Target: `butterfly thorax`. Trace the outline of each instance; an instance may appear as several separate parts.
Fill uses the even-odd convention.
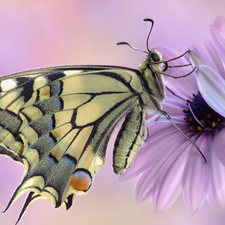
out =
[[[143,92],[141,96],[142,101],[144,106],[147,108],[147,111],[155,112],[162,107],[161,106],[161,102],[163,102],[165,97],[164,89],[164,85],[162,77],[160,73],[162,70],[160,61],[162,61],[162,54],[158,51],[154,49],[150,51],[145,60],[139,67],[139,71],[141,72],[141,79],[143,83]],[[154,62],[160,62],[158,63],[154,64],[156,63]]]

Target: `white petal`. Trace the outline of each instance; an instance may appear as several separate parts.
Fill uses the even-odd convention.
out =
[[[225,75],[224,71],[224,67],[222,61],[221,54],[218,53],[212,43],[208,40],[206,40],[202,46],[198,46],[198,51],[199,55],[204,56],[204,60],[208,63],[204,65],[206,65],[210,67],[212,67],[221,75]]]
[[[200,65],[198,70],[197,73],[197,82],[199,90],[202,96],[209,106],[215,111],[224,117],[225,117],[225,81],[216,71],[209,67],[204,65]]]
[[[206,65],[210,67],[212,67],[221,75],[225,77],[224,67],[222,61],[221,54],[218,53],[212,43],[208,40],[206,40],[203,46],[198,46],[197,51],[193,50],[189,50],[190,54],[189,55],[190,60],[193,66],[197,67],[197,68],[201,65]],[[204,58],[202,57],[203,55],[204,57]]]
[[[200,54],[193,50],[189,50],[190,60],[193,66],[193,67],[197,67],[197,68],[201,65],[206,65],[210,66],[207,61],[206,61],[202,58]]]

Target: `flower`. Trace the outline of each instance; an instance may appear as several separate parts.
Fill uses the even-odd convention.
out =
[[[224,69],[225,59],[225,38],[219,29],[225,28],[225,20],[219,17],[214,26],[210,25],[210,40],[202,47],[194,50],[190,50],[190,59],[193,65],[197,67],[197,71],[187,77],[178,79],[166,78],[165,84],[177,95],[184,99],[183,100],[166,90],[166,100],[162,108],[170,115],[172,119],[184,133],[188,135],[196,144],[202,152],[208,163],[205,163],[204,159],[193,144],[189,141],[179,132],[174,127],[167,119],[161,116],[156,120],[156,116],[151,117],[148,121],[149,138],[139,151],[132,165],[120,178],[120,180],[127,180],[139,175],[136,185],[135,192],[137,201],[141,202],[150,198],[157,213],[164,211],[170,207],[182,192],[185,206],[192,214],[200,209],[206,200],[213,206],[225,206],[225,107],[225,73]],[[187,73],[188,66],[179,68],[168,69],[168,73],[178,76]],[[163,55],[166,60],[178,56],[174,52],[162,49]],[[189,64],[189,60],[183,57],[175,61],[181,65]]]

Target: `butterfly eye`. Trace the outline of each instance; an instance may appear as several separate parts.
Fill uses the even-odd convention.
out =
[[[156,62],[160,61],[160,59],[157,53],[155,52],[151,52],[150,55],[153,61]]]

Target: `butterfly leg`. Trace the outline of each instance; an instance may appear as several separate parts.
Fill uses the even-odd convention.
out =
[[[190,141],[193,146],[195,146],[195,147],[203,158],[204,159],[204,163],[207,163],[207,159],[206,158],[202,152],[199,148],[195,143],[196,142],[194,142],[190,139],[191,138],[187,136],[177,125],[173,122],[171,118],[167,113],[168,112],[162,111],[164,110],[159,109],[160,113],[162,113],[172,124],[180,133],[182,133],[185,138],[189,141]]]

